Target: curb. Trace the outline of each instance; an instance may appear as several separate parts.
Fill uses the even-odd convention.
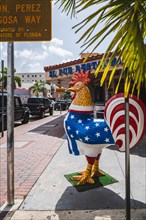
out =
[[[12,217],[11,220],[124,220],[126,219],[125,214],[125,210],[121,209],[117,210],[118,209],[115,209],[111,210],[79,210],[75,211],[71,210],[65,211],[22,211],[16,211]],[[146,216],[145,209],[132,209],[131,212],[131,220],[144,220]]]

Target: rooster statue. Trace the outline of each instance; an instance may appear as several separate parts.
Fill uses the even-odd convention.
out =
[[[119,147],[123,148],[123,142],[118,140],[120,135],[119,132],[120,131],[115,129],[115,125],[118,120],[113,119],[112,122],[108,116],[110,114],[109,103],[105,109],[105,116],[107,112],[107,119],[99,119],[93,118],[93,106],[91,94],[89,89],[87,86],[90,82],[89,76],[90,72],[81,71],[74,74],[70,83],[71,87],[67,90],[74,92],[74,96],[71,104],[68,110],[68,114],[64,120],[64,126],[68,142],[69,153],[76,155],[85,155],[88,163],[87,167],[85,171],[81,172],[81,175],[72,177],[73,179],[78,181],[78,186],[87,183],[94,184],[94,177],[105,175],[99,168],[99,160],[103,149],[111,145],[115,145],[116,143]],[[119,120],[118,119],[119,124],[121,122],[117,128],[123,129],[123,120]],[[141,130],[140,128],[140,133],[137,142],[142,135],[144,128],[144,124]],[[144,120],[144,114],[143,117],[139,123],[143,124]],[[121,116],[115,112],[113,114],[120,118]],[[118,103],[118,99],[115,101]],[[120,112],[120,109],[117,110]]]

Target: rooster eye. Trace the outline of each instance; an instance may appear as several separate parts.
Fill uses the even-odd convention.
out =
[[[78,87],[80,87],[82,84],[82,82],[77,82],[76,85]]]

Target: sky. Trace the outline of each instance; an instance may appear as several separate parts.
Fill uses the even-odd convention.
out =
[[[53,5],[52,14],[52,40],[44,42],[14,42],[14,66],[17,73],[43,72],[44,72],[44,66],[48,66],[62,63],[78,59],[80,58],[80,53],[82,52],[81,43],[76,43],[80,36],[81,36],[82,32],[75,34],[75,29],[71,28],[81,21],[84,17],[86,12],[79,14],[77,18],[70,19],[70,16],[68,16],[63,12],[59,8],[58,10],[59,5]],[[4,66],[7,66],[7,43],[2,42],[0,45],[0,59],[4,60]],[[100,46],[96,52],[101,53],[105,52],[106,47],[107,47],[106,43]],[[87,13],[93,13],[92,8]],[[89,50],[84,52],[90,52]]]

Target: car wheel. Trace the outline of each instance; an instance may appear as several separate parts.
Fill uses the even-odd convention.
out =
[[[22,122],[22,124],[27,124],[29,121],[29,114],[25,114],[24,118]]]
[[[53,115],[53,109],[50,109],[49,113],[51,114],[49,115]]]
[[[41,111],[40,118],[44,118],[45,116],[45,112],[43,111],[42,113]]]

